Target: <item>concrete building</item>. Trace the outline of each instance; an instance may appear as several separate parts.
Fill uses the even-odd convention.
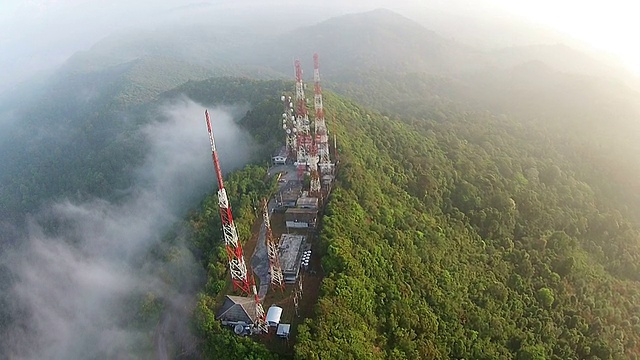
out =
[[[317,209],[297,208],[290,208],[285,211],[285,220],[287,228],[310,229],[315,228],[316,224],[318,211]]]
[[[289,182],[286,188],[284,189],[275,197],[277,206],[285,208],[295,207],[298,199],[302,193],[302,184],[295,182]]]
[[[318,202],[319,204],[318,198],[314,197],[299,197],[296,202],[296,208],[313,209],[318,209]]]
[[[280,261],[283,272],[285,283],[295,283],[299,274],[302,255],[304,248],[305,250],[306,237],[307,236],[295,234],[283,234],[280,239]]]

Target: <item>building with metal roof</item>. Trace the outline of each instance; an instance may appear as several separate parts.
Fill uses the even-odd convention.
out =
[[[306,240],[306,236],[295,234],[283,234],[280,239],[280,262],[282,267],[285,283],[295,283],[299,274],[300,268],[300,263],[304,247]]]
[[[221,321],[222,325],[229,325],[246,324],[248,325],[253,324],[256,317],[255,310],[255,299],[252,297],[244,297],[227,295],[223,304],[216,317],[217,319]]]

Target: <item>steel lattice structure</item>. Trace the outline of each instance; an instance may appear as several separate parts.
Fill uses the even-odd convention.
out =
[[[278,289],[283,291],[285,286],[282,268],[280,263],[279,248],[278,242],[273,238],[268,207],[268,203],[265,199],[263,202],[263,220],[265,227],[265,239],[269,261],[270,282],[272,289]]]
[[[236,227],[234,223],[232,213],[224,185],[211,124],[209,113],[205,110],[206,125],[208,130],[212,153],[212,156],[218,183],[218,200],[223,231],[224,241],[228,258],[229,267],[234,290],[239,289],[245,294],[250,294],[251,288],[244,259],[242,247],[239,241]]]
[[[317,147],[318,161],[318,165],[322,174],[324,174],[332,172],[333,163],[331,163],[327,128],[325,120],[322,95],[322,89],[320,84],[319,63],[319,58],[317,53],[313,54],[314,64],[314,97],[315,119],[314,125],[315,139],[315,146]]]
[[[294,105],[291,96],[281,95],[281,101],[283,102],[284,110],[282,117],[282,126],[286,133],[286,143],[287,157],[290,159],[296,160],[297,146],[297,120],[294,114]]]
[[[254,320],[252,332],[255,334],[268,333],[268,325],[266,319],[266,314],[264,310],[257,292],[255,281],[253,276],[251,276],[253,296],[254,296],[256,318]]]
[[[266,322],[266,316],[257,292],[254,277],[248,274],[244,258],[242,247],[238,239],[237,230],[233,221],[232,211],[230,207],[223,180],[209,114],[205,109],[205,116],[211,147],[213,161],[218,182],[218,199],[224,239],[232,281],[234,286],[234,290],[239,289],[245,294],[254,296],[256,317],[252,329],[253,333],[260,333],[268,331],[268,326]]]
[[[297,126],[297,164],[298,178],[302,179],[304,173],[307,169],[307,165],[309,161],[310,152],[313,145],[313,139],[310,130],[310,122],[308,116],[305,94],[304,93],[304,86],[302,77],[303,73],[300,62],[299,60],[295,60],[294,64],[296,80],[295,107],[295,115]]]

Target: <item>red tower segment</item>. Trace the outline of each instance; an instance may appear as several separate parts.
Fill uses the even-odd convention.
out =
[[[295,112],[297,127],[297,167],[299,180],[301,179],[306,169],[308,163],[313,141],[311,135],[306,102],[304,91],[304,86],[302,76],[303,74],[300,62],[299,60],[295,60],[294,64],[296,80],[295,90],[296,88],[295,101],[296,105]]]
[[[268,201],[264,200],[263,203],[263,220],[265,227],[265,239],[269,261],[270,282],[272,288],[276,289],[284,290],[284,278],[280,262],[279,249],[279,244],[273,237],[270,221],[268,205]]]
[[[314,94],[315,120],[314,124],[315,130],[315,144],[317,148],[317,163],[320,169],[323,174],[330,173],[333,165],[330,158],[328,134],[324,114],[322,94],[322,90],[320,85],[319,62],[319,58],[316,52],[313,57],[314,59]]]
[[[232,281],[234,286],[234,290],[239,289],[245,294],[251,294],[251,285],[248,278],[246,265],[244,259],[242,247],[238,240],[237,230],[233,220],[232,213],[224,185],[213,134],[209,114],[205,109],[205,116],[211,147],[213,161],[219,186],[218,195],[218,199],[224,239]]]

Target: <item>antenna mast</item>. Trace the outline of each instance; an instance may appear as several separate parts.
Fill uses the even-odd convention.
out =
[[[284,278],[280,262],[278,242],[273,238],[269,215],[268,203],[265,199],[263,202],[263,220],[265,227],[265,240],[268,254],[270,269],[269,267],[270,277],[270,281],[272,289],[279,289],[283,291],[285,286],[284,283]]]
[[[300,62],[299,60],[295,60],[294,64],[296,80],[295,90],[296,89],[295,99],[296,105],[295,110],[295,114],[297,126],[297,164],[298,178],[302,179],[308,162],[312,143],[312,139],[310,131],[310,122],[309,122],[305,95],[304,94],[304,86],[302,78],[303,73]]]
[[[281,99],[283,103],[284,108],[282,116],[282,126],[285,131],[286,135],[286,143],[287,157],[293,161],[296,161],[297,145],[297,124],[296,117],[294,114],[294,105],[291,96],[283,95],[282,94]]]
[[[322,174],[331,173],[333,165],[330,158],[329,144],[327,127],[326,125],[323,106],[322,89],[320,84],[319,63],[319,58],[317,53],[314,53],[313,57],[314,61],[314,97],[315,119],[315,141],[319,158],[318,163]]]
[[[223,231],[224,240],[228,257],[229,267],[234,290],[239,289],[245,294],[250,294],[251,288],[247,274],[247,269],[244,259],[242,247],[238,240],[238,236],[236,227],[233,221],[232,213],[224,185],[213,134],[209,114],[205,109],[205,116],[211,147],[213,161],[219,186],[218,195],[218,200]]]

